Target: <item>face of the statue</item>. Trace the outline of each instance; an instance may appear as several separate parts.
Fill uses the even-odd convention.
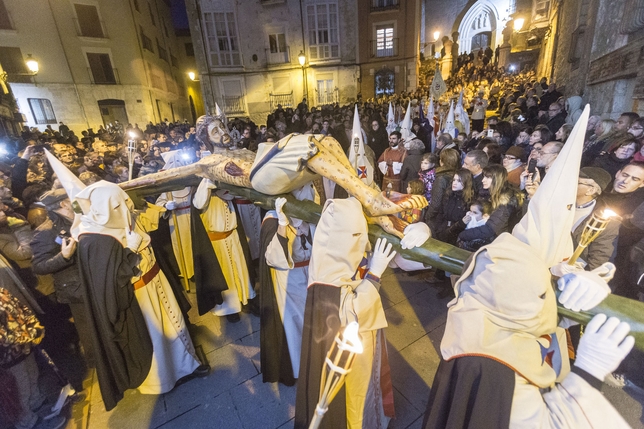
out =
[[[214,118],[213,121],[208,124],[208,136],[210,141],[213,145],[223,147],[227,147],[232,144],[232,140],[229,135],[220,119],[218,118]]]

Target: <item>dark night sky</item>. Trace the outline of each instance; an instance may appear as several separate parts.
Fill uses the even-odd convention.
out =
[[[189,28],[188,18],[185,5],[185,0],[171,0],[171,5],[172,19],[175,29],[185,29]]]

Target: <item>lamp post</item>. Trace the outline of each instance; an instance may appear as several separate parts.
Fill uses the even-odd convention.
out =
[[[129,172],[128,170],[129,179],[127,180],[132,180],[133,170],[134,159],[136,151],[136,133],[133,131],[129,131],[128,135],[129,135],[128,143],[127,148],[128,158]]]
[[[25,63],[31,74],[35,76],[39,71],[39,65],[38,61],[33,58],[31,54],[28,54]]]
[[[350,372],[355,359],[356,355],[363,353],[363,347],[358,333],[359,329],[358,323],[354,321],[348,324],[343,331],[338,332],[329,351],[328,351],[321,376],[321,389],[319,393],[319,398],[312,421],[310,422],[309,429],[317,429],[319,426],[331,402],[340,390],[344,384],[346,375]]]
[[[303,82],[303,98],[307,98],[308,94],[308,88],[306,75],[305,68],[306,61],[306,57],[303,50],[298,54],[298,61],[302,68]]]

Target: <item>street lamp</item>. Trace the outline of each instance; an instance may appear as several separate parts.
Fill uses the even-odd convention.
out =
[[[25,63],[30,72],[34,75],[38,74],[39,69],[39,65],[38,61],[33,58],[31,54],[28,54]]]
[[[306,56],[303,50],[298,54],[298,61],[302,68],[303,82],[303,99],[307,98],[308,92],[308,88],[305,69],[306,60]]]
[[[199,81],[196,77],[196,76],[195,72],[191,71],[187,73],[190,80],[195,82]]]
[[[434,42],[438,41],[440,35],[440,31],[435,31],[433,34],[434,38]]]
[[[517,18],[515,19],[514,20],[514,29],[517,33],[518,32],[522,29],[525,22],[525,19],[523,18]]]

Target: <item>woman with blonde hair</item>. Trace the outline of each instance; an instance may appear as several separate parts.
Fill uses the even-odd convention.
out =
[[[520,209],[523,203],[523,198],[521,193],[508,183],[506,169],[500,165],[489,165],[483,169],[483,174],[482,189],[479,193],[480,198],[487,201],[491,204],[492,211],[488,220],[484,225],[462,231],[458,237],[461,241],[483,240],[487,240],[491,241],[499,235],[504,232],[510,231],[513,226],[513,219]]]
[[[615,132],[614,127],[616,122],[610,119],[606,119],[599,122],[596,126],[593,134],[588,141],[585,141],[582,156],[581,167],[589,166],[599,155],[604,149],[605,144],[608,142]]]

